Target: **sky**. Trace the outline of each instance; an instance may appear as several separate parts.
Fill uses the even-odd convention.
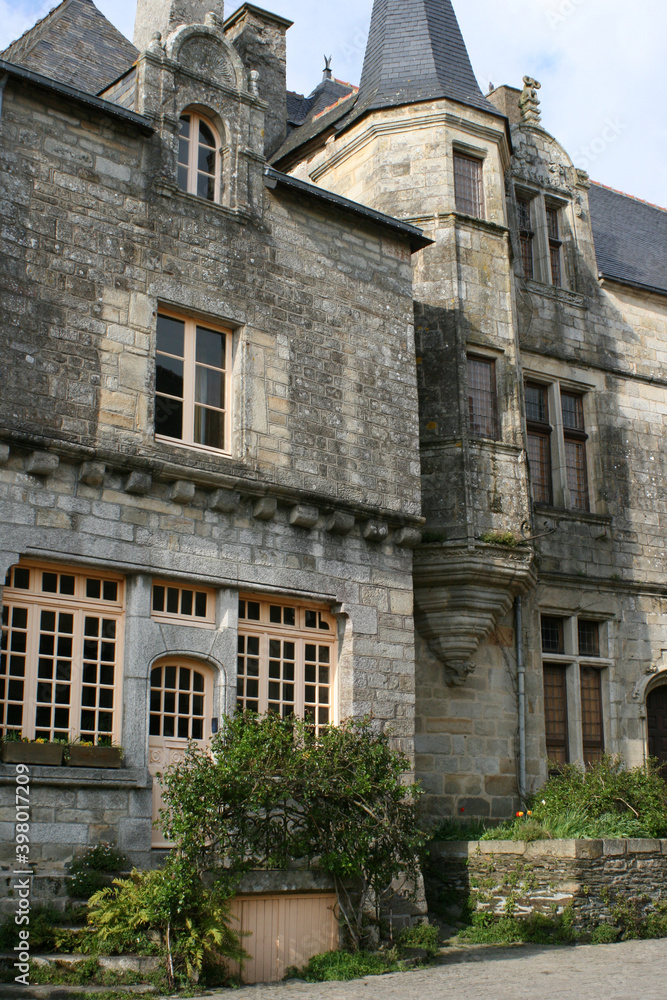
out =
[[[524,74],[541,81],[542,125],[563,144],[577,166],[587,170],[592,179],[667,208],[667,116],[665,112],[665,41],[667,37],[667,5],[664,0],[489,0],[453,0],[474,69],[483,92],[487,91],[489,83],[521,86]],[[359,83],[373,0],[318,0],[254,0],[257,4],[296,22],[288,33],[288,88],[308,94],[321,79],[324,54],[333,56],[332,70],[338,79]],[[54,6],[54,0],[0,0],[0,50]],[[131,38],[136,0],[95,0],[97,6],[124,34]],[[241,5],[234,0],[226,4],[225,17]],[[220,6],[220,0],[211,0],[211,7]]]

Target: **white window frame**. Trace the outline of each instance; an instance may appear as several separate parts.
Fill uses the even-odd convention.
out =
[[[229,327],[212,322],[202,317],[194,317],[168,308],[158,307],[158,324],[160,317],[170,318],[184,323],[183,392],[183,397],[171,396],[165,393],[158,393],[156,384],[154,396],[156,407],[158,396],[165,399],[171,398],[183,404],[182,438],[177,438],[162,434],[156,430],[155,439],[178,446],[213,453],[231,455],[232,387],[233,330]],[[216,411],[224,414],[224,447],[217,448],[194,441],[195,416],[196,340],[197,326],[225,335],[225,365],[224,378],[226,408],[210,407]],[[175,358],[179,357],[156,349],[156,367],[158,353]]]
[[[185,168],[187,172],[186,186],[184,188],[178,180],[178,185],[181,190],[210,203],[220,204],[221,198],[221,171],[223,156],[223,149],[219,131],[210,119],[196,111],[186,107],[179,118],[179,124],[187,116],[190,120],[190,136],[188,140],[188,165],[180,162],[180,133],[179,137],[179,154],[177,154],[177,181],[179,168]],[[204,173],[198,170],[199,142],[199,126],[201,122],[212,132],[215,142],[214,171],[212,175],[204,175],[214,177],[214,194],[212,199],[199,194],[197,189],[199,173]]]

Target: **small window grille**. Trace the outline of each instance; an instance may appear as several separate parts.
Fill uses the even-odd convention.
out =
[[[483,177],[483,164],[481,160],[460,154],[454,154],[454,171],[456,208],[458,212],[477,218],[484,218]]]
[[[498,439],[497,399],[496,390],[495,361],[476,357],[468,357],[468,388],[470,432],[473,436]]]
[[[550,259],[552,284],[557,287],[562,287],[562,241],[560,237],[559,218],[559,209],[546,207]]]
[[[583,405],[583,396],[570,393],[561,392],[567,484],[571,500],[571,506],[577,509],[586,511],[590,510],[587,469],[586,444],[587,436],[585,431]]]
[[[600,657],[600,649],[599,622],[580,619],[578,621],[578,647],[580,656],[593,657]]]
[[[562,654],[565,652],[564,645],[564,618],[542,615],[541,620],[542,652],[556,654]]]
[[[524,277],[529,278],[534,278],[533,246],[534,234],[532,223],[532,215],[531,204],[529,200],[520,197],[517,201],[519,232]]]

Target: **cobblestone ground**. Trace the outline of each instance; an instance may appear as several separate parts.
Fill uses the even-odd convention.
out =
[[[368,978],[347,983],[308,984],[295,981],[268,986],[245,987],[237,991],[214,994],[218,1000],[285,1000],[445,1000],[579,1000],[584,997],[588,1000],[667,1000],[667,940],[619,943],[615,945],[563,948],[532,946],[475,950],[458,962],[429,969]]]

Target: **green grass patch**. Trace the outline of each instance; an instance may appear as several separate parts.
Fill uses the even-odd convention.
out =
[[[578,936],[573,924],[572,911],[566,910],[563,914],[552,917],[537,914],[521,919],[509,916],[495,916],[483,913],[473,914],[471,925],[459,933],[458,940],[470,944],[510,944],[515,943],[558,944],[562,945],[575,943]]]
[[[360,951],[353,953],[342,951],[334,951],[316,955],[301,969],[292,966],[286,970],[285,979],[298,978],[311,983],[330,981],[345,981],[397,971],[403,971],[407,966],[398,958],[396,949],[385,952]]]

